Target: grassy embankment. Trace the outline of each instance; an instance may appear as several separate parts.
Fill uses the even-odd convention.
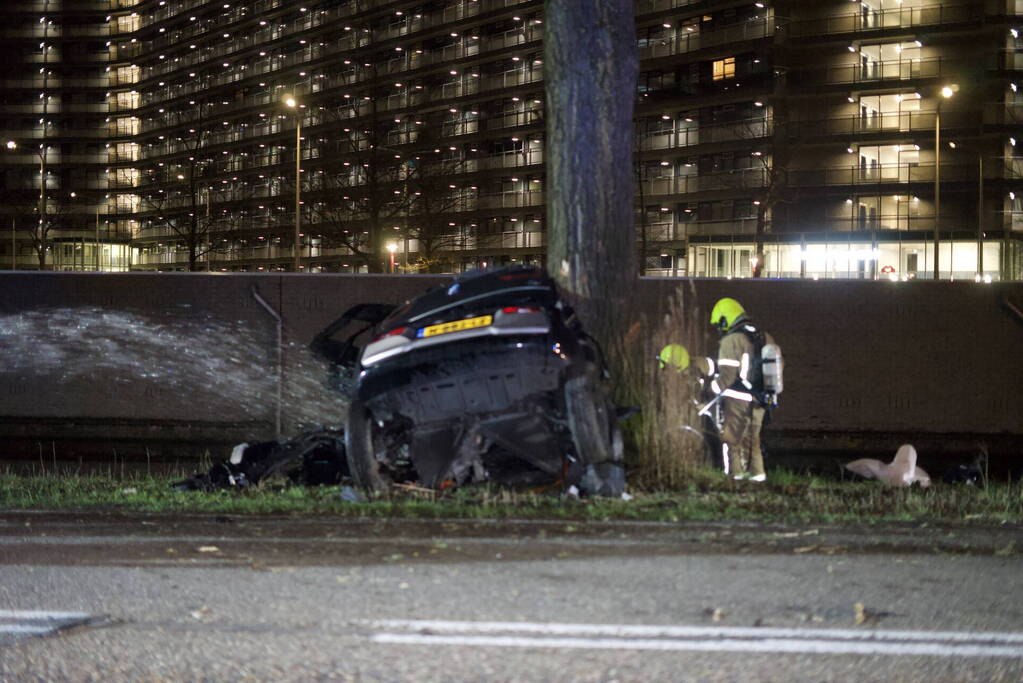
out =
[[[178,492],[170,489],[171,478],[140,475],[125,477],[108,476],[44,475],[27,476],[0,473],[0,510],[37,509],[254,514],[277,514],[388,517],[454,518],[540,518],[594,520],[638,520],[659,521],[718,520],[822,523],[826,522],[925,521],[989,523],[1023,523],[1023,483],[993,483],[985,488],[936,484],[932,489],[888,489],[875,482],[847,482],[775,471],[767,484],[729,481],[715,472],[692,472],[689,483],[672,491],[634,492],[633,500],[565,499],[557,493],[520,492],[490,488],[471,488],[453,492],[396,491],[387,497],[364,503],[349,503],[340,499],[338,487],[301,488],[271,482],[253,490],[209,493]]]

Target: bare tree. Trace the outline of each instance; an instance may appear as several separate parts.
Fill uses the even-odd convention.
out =
[[[320,155],[319,167],[305,194],[307,208],[314,224],[318,224],[325,247],[344,247],[372,273],[385,272],[385,263],[382,254],[387,235],[394,234],[392,228],[407,212],[408,200],[403,177],[406,162],[401,150],[389,144],[388,135],[394,128],[393,122],[379,114],[375,97],[368,97],[335,109],[323,107],[318,110],[322,123],[311,130],[318,136]]]
[[[759,184],[751,188],[756,217],[754,240],[754,262],[752,270],[752,277],[757,278],[761,277],[765,264],[764,244],[766,235],[770,232],[777,207],[784,203],[790,203],[796,199],[794,189],[789,182],[790,166],[787,154],[778,146],[768,146],[770,152],[763,150],[755,151],[752,155],[752,164],[759,176]],[[753,137],[752,132],[744,137]]]
[[[47,186],[48,168],[47,147],[42,144],[31,150],[38,160],[40,177],[38,195],[31,199],[24,195],[16,204],[18,212],[32,217],[16,230],[28,239],[36,256],[39,270],[47,270],[46,255],[51,245],[51,233],[70,214],[70,207],[66,197],[61,193],[49,194]]]
[[[416,240],[418,245],[417,268],[431,273],[442,272],[445,261],[453,250],[462,245],[463,237],[458,226],[451,219],[452,213],[467,207],[465,189],[457,184],[457,176],[464,171],[464,162],[457,152],[452,152],[445,146],[441,146],[439,139],[434,133],[437,127],[425,126],[420,129],[417,141],[418,151],[407,163],[406,193],[408,204],[408,218],[404,238]]]
[[[187,249],[189,271],[203,270],[202,259],[208,258],[216,223],[211,210],[214,168],[212,159],[206,154],[209,118],[212,108],[211,102],[202,102],[186,112],[177,111],[177,125],[189,125],[176,140],[184,147],[186,156],[173,165],[150,167],[143,181],[151,186],[142,196],[143,209],[152,213],[152,225],[167,228]]]

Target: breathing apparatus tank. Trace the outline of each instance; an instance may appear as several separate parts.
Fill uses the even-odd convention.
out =
[[[761,351],[761,364],[763,380],[764,393],[773,405],[777,405],[778,401],[777,397],[783,390],[783,380],[784,360],[779,345],[772,343],[765,343]]]

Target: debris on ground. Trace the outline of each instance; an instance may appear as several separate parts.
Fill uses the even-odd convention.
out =
[[[365,502],[365,499],[350,485],[342,485],[340,492],[340,497],[344,502],[355,503]]]
[[[917,459],[917,453],[914,447],[908,443],[900,446],[892,463],[884,463],[879,460],[867,458],[855,460],[846,464],[844,468],[866,479],[876,479],[889,486],[900,487],[908,487],[917,482],[923,489],[931,486],[931,480],[928,474],[921,468],[916,465]]]
[[[944,473],[942,478],[945,483],[954,484],[962,484],[982,487],[986,485],[986,475],[988,464],[988,454],[986,446],[981,445],[977,454],[969,464],[960,463],[947,469]]]
[[[184,491],[212,491],[222,489],[242,489],[255,486],[267,478],[276,475],[285,476],[294,483],[310,486],[340,484],[343,477],[348,475],[348,471],[343,442],[343,431],[327,428],[318,428],[286,440],[239,444],[233,448],[230,459],[216,463],[209,471],[172,484],[173,489]]]

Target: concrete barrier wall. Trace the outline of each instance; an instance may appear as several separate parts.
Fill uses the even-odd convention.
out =
[[[5,273],[0,273],[0,437],[9,441],[56,438],[230,442],[273,435],[276,420],[277,324],[252,294],[255,290],[282,319],[284,360],[283,429],[286,434],[310,420],[298,404],[308,404],[328,422],[341,419],[333,396],[319,392],[322,369],[304,353],[310,338],[352,304],[369,301],[398,303],[448,279],[440,276],[414,276]],[[1003,298],[1023,309],[1023,285],[913,282],[690,280],[642,279],[634,302],[658,321],[681,285],[703,326],[719,296],[737,297],[782,346],[786,359],[785,394],[771,431],[795,444],[802,439],[833,445],[868,435],[928,434],[935,438],[1023,439],[1020,387],[1023,383],[1023,325],[1004,310]],[[693,352],[713,352],[716,340],[706,326],[701,341]]]

